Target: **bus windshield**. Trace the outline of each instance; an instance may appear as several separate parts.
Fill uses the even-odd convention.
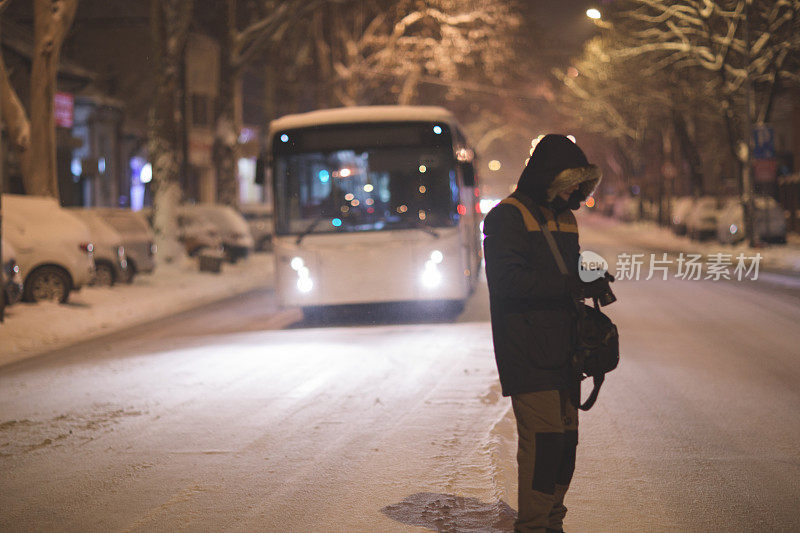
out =
[[[295,234],[331,232],[371,231],[450,226],[457,224],[458,191],[452,143],[446,126],[432,123],[416,124],[396,124],[336,126],[278,133],[275,137],[275,163],[276,233],[281,234]]]

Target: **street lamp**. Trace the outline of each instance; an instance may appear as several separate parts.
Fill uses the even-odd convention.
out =
[[[602,18],[602,14],[601,13],[598,9],[594,8],[591,8],[586,10],[586,16],[594,20],[598,20]]]

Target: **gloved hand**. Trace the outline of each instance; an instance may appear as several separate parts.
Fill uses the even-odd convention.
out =
[[[600,278],[591,282],[584,282],[575,274],[565,276],[565,285],[568,293],[577,299],[590,298],[598,298],[610,291],[609,284],[615,280],[614,276],[606,272],[603,278]]]
[[[610,281],[606,276],[588,283],[584,283],[583,294],[585,298],[593,298],[591,299],[599,298],[610,291],[609,282]]]
[[[564,275],[564,281],[566,290],[569,295],[576,299],[581,299],[585,298],[584,293],[584,287],[586,284],[576,275]]]

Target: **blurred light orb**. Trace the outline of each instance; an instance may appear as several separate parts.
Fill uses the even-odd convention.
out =
[[[282,134],[280,137],[280,140],[285,143],[288,142],[289,138],[290,137],[286,134]]]
[[[440,250],[435,250],[431,252],[430,258],[435,264],[439,264],[442,263],[443,259],[443,254]]]
[[[301,257],[297,256],[298,257],[295,257],[291,260],[290,265],[293,270],[298,271],[302,268],[304,267],[304,261]]]
[[[340,170],[339,174],[342,178],[346,178],[350,176],[351,174],[351,170],[347,168],[344,168]]]
[[[338,218],[334,218],[331,222],[334,227],[340,227],[342,224],[342,220]]]
[[[313,283],[310,277],[300,277],[297,282],[297,287],[300,292],[307,293],[311,291],[313,287]]]
[[[591,8],[586,10],[586,16],[590,18],[591,19],[596,20],[601,19],[602,15],[600,11],[595,8]]]
[[[324,183],[328,182],[330,177],[330,173],[326,170],[320,170],[318,174],[318,179],[319,177],[320,182]]]
[[[152,178],[152,166],[149,162],[142,167],[140,174],[140,182],[144,184],[151,182]]]
[[[372,192],[374,188],[372,184],[366,184],[363,186],[363,190],[366,192]]]
[[[433,132],[438,135],[442,133],[443,130],[442,129],[439,125],[435,125],[433,128]]]
[[[594,198],[590,196],[585,201],[585,203],[586,207],[591,208],[595,206],[595,202]]]
[[[502,165],[500,161],[496,160],[490,160],[488,164],[488,168],[493,171],[496,171],[500,169]]]
[[[574,143],[576,143],[576,139],[575,136],[571,135],[567,135],[567,138]]]
[[[420,165],[419,168],[419,172],[421,173],[425,173],[427,171],[427,167],[424,165]]]

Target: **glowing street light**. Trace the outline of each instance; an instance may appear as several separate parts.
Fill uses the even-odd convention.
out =
[[[598,20],[602,17],[601,13],[598,9],[594,8],[591,8],[586,11],[586,16],[594,20]]]

